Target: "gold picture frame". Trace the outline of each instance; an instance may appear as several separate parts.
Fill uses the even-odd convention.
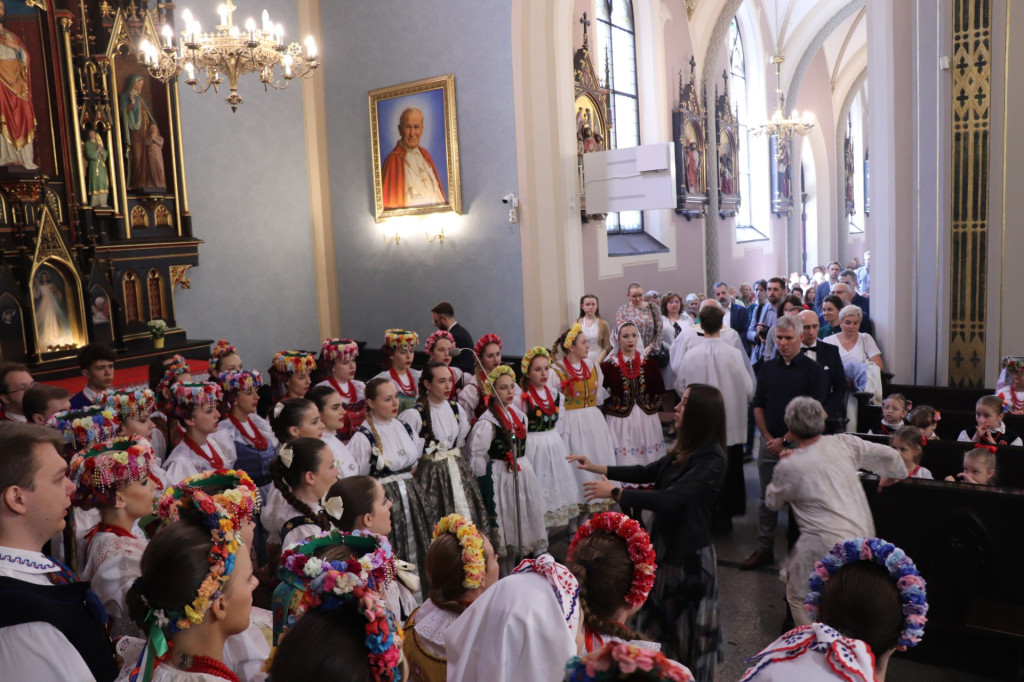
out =
[[[454,73],[369,91],[369,106],[374,189],[375,219],[379,221],[398,216],[451,212],[461,214],[461,191]],[[420,169],[417,181],[406,178],[405,170],[412,163]],[[409,152],[413,149],[421,152],[409,160]],[[444,122],[439,131],[437,124],[439,120]]]

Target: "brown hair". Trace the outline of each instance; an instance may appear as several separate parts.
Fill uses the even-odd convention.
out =
[[[64,450],[64,443],[60,433],[53,429],[39,425],[38,424],[9,424],[0,429],[0,450],[3,454],[0,458],[0,496],[11,486],[17,486],[30,490],[34,489],[34,477],[40,466],[36,456],[37,446],[49,443],[60,453]]]
[[[376,400],[379,392],[379,388],[383,385],[390,383],[390,379],[380,377],[376,377],[367,382],[364,391],[365,398],[369,400]]]
[[[454,317],[454,310],[452,304],[447,301],[441,301],[434,306],[430,311],[441,316]]]
[[[920,464],[923,454],[923,434],[919,429],[913,426],[902,426],[891,436],[891,443],[900,443],[908,446],[915,447],[917,451],[913,458],[914,464]]]
[[[281,638],[270,667],[270,679],[274,682],[303,682],[314,679],[337,679],[349,682],[371,682],[375,679],[369,663],[365,629],[366,616],[356,608],[347,604],[339,608],[328,610],[312,609],[301,617]],[[324,642],[330,642],[331,646],[324,646]]]
[[[724,312],[720,306],[710,304],[700,310],[699,315],[700,325],[703,331],[707,334],[711,334],[719,332],[723,328]]]
[[[426,576],[430,586],[429,597],[436,607],[459,615],[466,610],[466,605],[459,600],[467,591],[463,584],[465,574],[463,565],[461,544],[454,534],[445,531],[433,540],[427,552],[425,562]]]
[[[976,409],[983,405],[991,410],[1002,420],[1003,416],[1003,405],[1002,398],[996,395],[987,395],[980,397],[976,404]]]
[[[290,398],[280,402],[280,408],[279,413],[276,406],[270,420],[270,424],[275,436],[282,445],[294,440],[288,429],[292,427],[299,427],[306,412],[311,408],[318,408],[314,402],[305,398]]]
[[[907,420],[909,424],[922,430],[936,424],[936,411],[931,405],[918,405],[911,410],[908,415]]]
[[[301,437],[286,445],[292,449],[293,458],[290,466],[285,466],[280,457],[280,451],[285,445],[279,447],[277,456],[271,461],[270,470],[274,486],[289,504],[325,531],[330,528],[329,517],[324,511],[314,512],[308,504],[296,497],[293,491],[301,482],[303,474],[316,471],[320,465],[322,452],[326,451],[329,458],[331,453],[326,443],[319,438]]]
[[[585,317],[585,313],[582,307],[583,304],[586,299],[591,298],[595,300],[598,304],[597,308],[595,310],[595,317],[600,319],[599,307],[599,298],[595,295],[587,293],[581,296],[579,304],[579,318]]]
[[[663,316],[667,317],[668,313],[667,304],[673,299],[679,300],[680,305],[680,312],[682,312],[684,308],[684,302],[680,294],[676,292],[668,292],[661,298],[661,311]]]
[[[9,386],[7,384],[7,377],[10,373],[17,372],[28,372],[28,369],[26,365],[18,363],[0,363],[0,393],[7,394],[9,390]]]
[[[725,426],[726,418],[723,398],[721,392],[713,386],[696,383],[690,385],[685,389],[689,394],[684,412],[679,434],[671,452],[675,455],[674,464],[682,466],[686,464],[691,454],[697,450],[712,444],[718,444],[724,456],[727,448]]]
[[[428,398],[427,398],[429,390],[427,386],[427,382],[433,383],[435,376],[435,370],[442,368],[449,369],[445,363],[437,361],[430,361],[424,366],[419,379],[419,390],[417,400],[419,403],[426,405]]]
[[[628,605],[625,598],[632,584],[635,563],[629,557],[626,543],[622,538],[603,532],[596,532],[579,541],[566,565],[579,582],[579,597],[585,625],[591,631],[620,638],[628,641],[644,638],[615,620],[616,612]]]
[[[55,400],[63,400],[69,398],[70,392],[62,387],[45,384],[37,384],[24,393],[22,401],[22,413],[30,422],[35,414],[45,415],[49,402]]]
[[[330,521],[342,532],[349,532],[353,531],[359,518],[364,515],[372,512],[376,496],[375,494],[377,482],[373,477],[365,475],[356,475],[343,478],[334,483],[327,494],[328,497],[339,496],[343,501],[343,512],[340,519]]]
[[[979,447],[971,450],[964,453],[964,462],[968,459],[976,460],[984,467],[992,472],[992,476],[989,480],[988,485],[996,485],[998,477],[997,460],[996,453],[988,449]]]
[[[846,636],[864,641],[871,649],[876,658],[896,647],[903,626],[904,618],[899,589],[885,567],[869,561],[857,561],[838,568],[825,584],[820,600],[819,621],[835,629]]]

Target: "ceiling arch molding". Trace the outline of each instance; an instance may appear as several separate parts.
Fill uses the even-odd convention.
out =
[[[788,111],[797,98],[802,79],[815,55],[822,47],[829,36],[848,18],[866,5],[866,0],[851,0],[849,3],[837,10],[835,14],[820,28],[808,46],[801,55],[800,59],[790,79],[786,95],[786,107]]]
[[[860,23],[866,15],[866,5],[858,13],[854,21],[843,40],[843,42],[833,67],[832,77],[830,81],[833,91],[835,90],[846,51],[852,38]]]

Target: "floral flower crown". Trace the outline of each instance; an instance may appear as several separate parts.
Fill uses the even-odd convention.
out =
[[[817,620],[821,596],[826,583],[836,571],[848,564],[858,561],[871,561],[887,569],[899,590],[904,616],[904,627],[898,639],[898,645],[910,647],[917,646],[923,636],[928,608],[925,582],[918,572],[914,563],[901,549],[883,539],[858,537],[837,543],[828,554],[815,564],[815,568],[809,579],[809,590],[804,607],[813,620]]]
[[[237,348],[224,339],[221,339],[216,342],[211,351],[211,355],[209,361],[209,374],[212,378],[218,375],[218,371],[217,366],[220,360],[229,355],[238,353]]]
[[[167,637],[202,622],[211,603],[220,597],[235,568],[237,551],[244,545],[241,534],[226,509],[217,505],[211,496],[196,488],[191,488],[191,495],[182,500],[183,516],[197,517],[211,534],[212,544],[207,557],[209,572],[200,585],[193,601],[181,610],[154,608],[149,604],[145,579],[141,577],[136,580],[133,586],[142,598],[143,603],[150,609],[144,620],[149,629],[147,643],[129,680],[133,681],[140,677],[144,680],[151,679],[153,670],[169,651]]]
[[[68,410],[55,413],[47,421],[47,425],[60,431],[65,442],[74,452],[102,441],[110,440],[116,436],[120,423],[120,419],[113,409],[101,405],[94,405],[78,410]]]
[[[139,388],[141,389],[117,390],[108,390],[101,393],[95,400],[95,405],[101,405],[113,411],[122,421],[132,416],[139,417],[152,413],[156,407],[155,393],[150,388]]]
[[[154,450],[150,443],[144,439],[132,436],[115,438],[98,443],[74,455],[70,462],[68,477],[75,485],[74,503],[87,510],[100,505],[113,505],[116,501],[116,493],[119,489],[147,479],[154,459]]]
[[[612,642],[588,654],[571,658],[566,667],[565,682],[611,682],[639,672],[647,673],[646,679],[654,679],[675,682],[691,682],[694,678],[687,668],[669,659],[663,653],[619,642]]]
[[[488,375],[488,381],[483,384],[483,391],[485,396],[489,396],[493,394],[492,387],[500,377],[506,375],[511,376],[515,381],[515,374],[513,370],[510,366],[501,364],[494,368]]]
[[[263,386],[262,374],[257,370],[243,370],[235,372],[230,371],[219,373],[216,377],[218,383],[225,395],[236,395],[240,392],[256,391]]]
[[[468,589],[476,589],[481,587],[486,573],[486,563],[483,552],[483,538],[473,523],[459,514],[451,514],[444,517],[434,526],[432,538],[436,540],[441,534],[450,533],[457,538],[462,549],[461,559],[464,573],[463,586]]]
[[[454,345],[455,341],[451,333],[445,330],[436,330],[428,337],[425,343],[425,351],[430,354],[436,342],[441,339],[446,339]]]
[[[220,386],[213,382],[207,381],[203,382],[179,382],[174,385],[172,391],[175,411],[178,417],[183,419],[190,418],[195,409],[202,406],[211,405],[216,407],[223,397],[223,393]]]
[[[578,544],[584,539],[591,536],[596,530],[618,536],[626,542],[628,555],[634,565],[633,580],[624,599],[632,608],[643,604],[654,584],[656,568],[655,555],[649,535],[639,523],[624,514],[616,512],[601,512],[593,515],[589,520],[579,527],[570,545],[567,558],[572,561]]]
[[[196,492],[208,497],[230,517],[236,528],[241,528],[243,518],[252,522],[262,506],[262,497],[256,485],[246,472],[239,470],[218,469],[195,474],[168,488],[164,491],[156,505],[156,512],[158,517],[168,522],[175,522],[197,510],[196,504],[192,501]]]
[[[313,354],[305,351],[281,351],[275,354],[272,363],[272,370],[282,374],[288,375],[300,372],[311,373],[317,368],[316,360]]]
[[[1004,356],[1001,361],[1001,367],[1010,373],[1014,373],[1024,371],[1024,357],[1020,356]]]
[[[321,350],[321,360],[325,363],[330,364],[347,361],[358,357],[359,353],[358,343],[351,339],[337,339],[329,338],[324,340]]]
[[[478,358],[488,344],[497,344],[500,351],[502,348],[502,342],[499,336],[493,333],[489,333],[482,336],[476,343],[473,349]]]
[[[522,374],[526,374],[533,359],[539,356],[550,360],[550,351],[542,346],[536,346],[528,351],[523,357],[521,364],[521,370]]]
[[[170,363],[166,365],[163,377],[156,388],[159,393],[164,389],[169,389],[177,380],[180,375],[187,373],[191,373],[191,369],[186,359],[178,353],[172,356]]]
[[[394,557],[386,537],[366,531],[347,533],[333,530],[322,532],[286,549],[282,554],[278,577],[283,581],[274,592],[274,644],[278,643],[284,631],[311,609],[329,610],[355,605],[367,618],[365,643],[370,652],[369,660],[374,680],[398,682],[402,634],[393,614],[375,592],[386,588],[395,575]],[[364,554],[356,559],[345,561],[321,559],[313,555],[319,548],[342,544]]]
[[[575,322],[567,332],[564,340],[562,344],[564,350],[569,351],[573,346],[578,336],[582,331],[582,326],[579,322]]]
[[[418,335],[416,332],[399,329],[388,329],[385,333],[385,347],[393,350],[397,350],[401,347],[407,347],[414,350],[418,343]]]

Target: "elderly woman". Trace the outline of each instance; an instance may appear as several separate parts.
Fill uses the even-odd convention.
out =
[[[881,354],[874,340],[870,335],[859,331],[863,315],[861,308],[854,305],[848,305],[841,309],[838,317],[841,332],[823,340],[826,342],[838,346],[844,366],[850,363],[862,363],[871,362],[878,366],[879,370],[884,370]]]
[[[778,510],[788,503],[799,527],[800,536],[783,565],[780,577],[786,584],[786,595],[795,623],[799,625],[812,623],[804,608],[808,577],[814,569],[816,561],[826,554],[833,545],[847,538],[874,536],[873,518],[858,473],[859,468],[872,471],[882,477],[879,489],[907,476],[907,469],[899,453],[891,447],[866,441],[854,435],[845,434],[822,436],[827,416],[819,401],[808,397],[795,397],[785,410],[785,423],[796,444],[794,449],[784,451],[765,492],[765,502],[770,509]]]
[[[617,327],[627,320],[635,323],[640,331],[642,348],[645,355],[649,355],[652,351],[659,350],[662,342],[662,323],[660,310],[656,304],[644,301],[644,291],[642,285],[636,282],[631,282],[627,289],[628,301],[617,310],[615,323]]]

